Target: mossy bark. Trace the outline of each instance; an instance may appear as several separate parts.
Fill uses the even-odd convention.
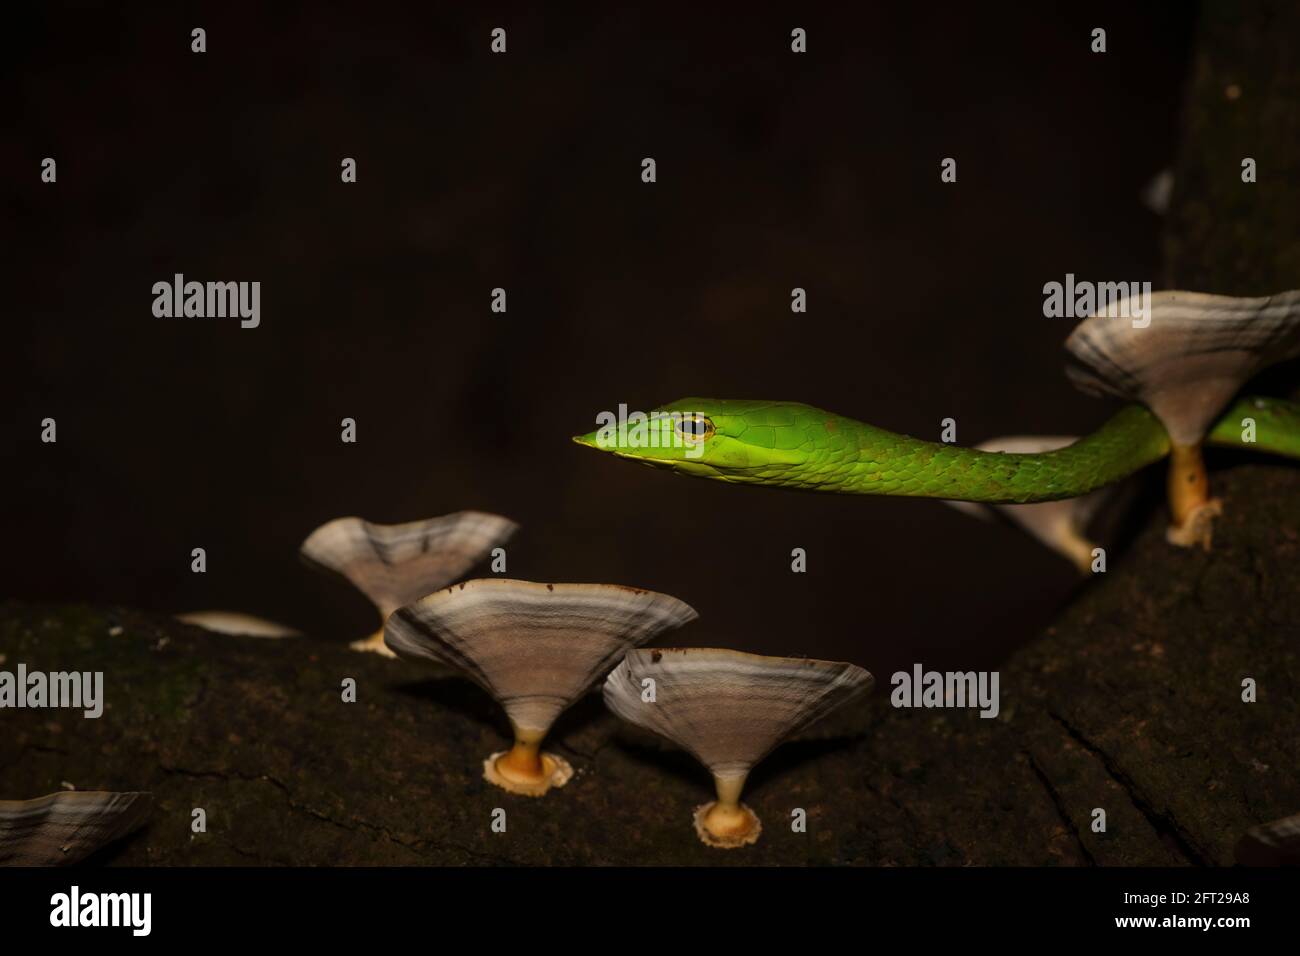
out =
[[[482,758],[510,743],[504,718],[483,692],[458,680],[424,678],[411,666],[315,641],[228,638],[134,611],[6,605],[0,609],[0,668],[104,671],[108,705],[98,721],[67,711],[6,711],[0,714],[0,798],[29,798],[61,788],[151,790],[157,802],[149,827],[96,858],[113,864],[1021,864],[1228,864],[1246,827],[1300,811],[1300,469],[1219,457],[1212,482],[1227,504],[1210,554],[1174,549],[1163,540],[1164,515],[1152,510],[1142,531],[1049,630],[1001,668],[1002,712],[992,721],[968,711],[891,709],[887,674],[874,695],[773,754],[752,776],[744,798],[765,823],[759,844],[740,850],[708,850],[693,835],[691,810],[712,798],[709,778],[692,759],[623,732],[593,696],[562,718],[549,743],[575,765],[574,780],[539,800],[508,795],[482,781]],[[1252,295],[1300,286],[1300,249],[1294,220],[1300,205],[1300,79],[1291,39],[1300,34],[1300,9],[1292,4],[1207,6],[1195,56],[1168,238],[1171,286]],[[1239,172],[1245,156],[1258,160],[1259,183],[1243,184]],[[207,832],[192,833],[192,809],[206,810]],[[1242,702],[1242,681],[1257,681],[1258,701]],[[341,682],[356,679],[357,702],[343,702]],[[505,833],[492,829],[497,809],[505,810]],[[1092,829],[1097,809],[1105,810],[1105,832]],[[800,809],[806,813],[806,832],[792,827]]]

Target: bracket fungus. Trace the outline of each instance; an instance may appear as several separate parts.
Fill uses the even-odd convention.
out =
[[[299,552],[307,563],[341,575],[363,593],[378,609],[384,622],[398,609],[459,579],[515,533],[519,525],[503,516],[475,511],[463,511],[439,517],[393,525],[375,524],[356,517],[339,518],[317,528],[302,544]],[[393,656],[385,645],[382,623],[379,632],[351,644],[352,649]]]
[[[152,795],[146,792],[62,791],[33,799],[21,801],[0,801],[0,865],[51,866],[76,863],[134,831],[144,824],[152,808]]]
[[[718,648],[633,649],[605,681],[604,698],[608,707],[622,719],[667,738],[695,756],[713,775],[717,799],[696,808],[694,815],[695,832],[708,847],[733,848],[755,843],[762,828],[757,815],[739,800],[750,769],[782,742],[873,685],[872,675],[854,664],[807,659],[768,657]]]
[[[480,685],[504,708],[515,740],[510,750],[491,754],[484,762],[484,779],[515,794],[539,796],[568,782],[574,770],[562,756],[541,751],[539,747],[557,717],[595,684],[628,651],[696,618],[696,612],[682,601],[660,593],[609,584],[547,584],[505,579],[477,579],[433,593],[393,613],[385,628],[387,645],[401,657],[450,665]]]
[[[1123,317],[1099,314],[1083,319],[1066,340],[1066,347],[1078,364],[1068,368],[1070,378],[1085,391],[1141,401],[1161,420],[1171,439],[1168,487],[1172,521],[1167,536],[1171,544],[1210,547],[1213,518],[1221,513],[1221,502],[1210,497],[1201,443],[1216,418],[1247,379],[1266,367],[1300,355],[1300,291],[1290,291],[1267,297],[1244,298],[1179,291],[1162,291],[1149,295],[1145,325],[1133,322],[1128,301],[1122,299],[1112,311]]]
[[[1044,545],[1069,560],[1084,574],[1091,573],[1095,544],[1086,534],[1088,524],[1114,492],[1114,486],[1108,486],[1082,496],[1063,500],[1020,504],[995,504],[950,500],[945,502],[955,509],[978,518],[986,518],[995,513],[1006,517]],[[1079,438],[1060,436],[1008,436],[989,440],[974,446],[977,451],[1000,452],[1015,454],[1037,454],[1053,451],[1074,444]]]

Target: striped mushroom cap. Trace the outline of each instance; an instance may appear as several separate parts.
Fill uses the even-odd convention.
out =
[[[1199,445],[1207,429],[1247,379],[1268,366],[1300,355],[1300,291],[1290,291],[1267,297],[1244,298],[1179,291],[1160,291],[1149,296],[1147,325],[1135,328],[1127,298],[1120,301],[1115,309],[1122,318],[1097,314],[1083,319],[1066,340],[1066,347],[1078,364],[1067,369],[1070,377],[1082,390],[1144,402],[1161,420],[1175,443],[1185,446]]]
[[[743,776],[781,742],[873,685],[870,673],[853,664],[808,659],[768,657],[718,648],[633,649],[605,681],[604,698],[609,708],[621,718],[670,739],[695,756],[716,777]],[[644,700],[645,680],[654,680],[654,701]]]
[[[456,581],[512,536],[519,526],[503,516],[475,511],[463,511],[439,517],[395,525],[375,524],[356,517],[337,518],[315,530],[302,544],[299,552],[308,563],[342,575],[369,598],[385,618],[400,607]]]
[[[144,824],[152,808],[152,794],[142,792],[64,791],[25,801],[0,801],[0,865],[51,866],[76,863],[132,832]]]
[[[536,731],[548,730],[555,718],[600,679],[628,651],[696,618],[696,612],[682,601],[661,593],[610,584],[547,584],[505,579],[477,579],[434,593],[393,613],[385,627],[385,642],[398,656],[450,664],[480,685],[501,704],[516,727]]]

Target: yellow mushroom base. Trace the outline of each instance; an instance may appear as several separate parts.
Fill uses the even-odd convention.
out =
[[[1168,543],[1185,548],[1201,547],[1207,551],[1211,550],[1214,520],[1222,514],[1222,499],[1210,499],[1188,512],[1181,523],[1170,525],[1165,532]]]
[[[728,805],[715,800],[695,808],[693,817],[694,827],[700,840],[708,846],[723,849],[738,848],[756,843],[761,833],[762,827],[759,818],[747,805],[740,803]]]
[[[511,750],[494,753],[484,761],[484,779],[509,792],[522,796],[541,797],[552,788],[564,786],[573,776],[574,770],[569,762],[556,754],[540,751],[537,744],[517,741]]]
[[[1167,541],[1173,545],[1190,548],[1199,546],[1208,552],[1211,547],[1214,519],[1222,514],[1222,501],[1208,496],[1208,478],[1200,445],[1186,446],[1175,444],[1171,447],[1168,492],[1173,522],[1166,532]]]
[[[384,632],[382,628],[377,632],[366,638],[354,641],[349,644],[350,649],[361,652],[375,653],[388,658],[396,658],[396,654],[384,644]]]

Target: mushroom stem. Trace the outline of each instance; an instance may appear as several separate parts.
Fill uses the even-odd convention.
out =
[[[1095,542],[1073,529],[1068,529],[1063,531],[1058,543],[1061,551],[1067,556],[1082,574],[1086,576],[1091,574],[1094,557],[1093,552],[1096,547]]]
[[[511,750],[490,755],[484,763],[484,778],[510,792],[526,796],[541,796],[551,788],[563,786],[572,776],[573,768],[566,760],[558,755],[541,751],[540,746],[547,731],[520,727],[512,723],[515,738]]]
[[[719,848],[735,848],[755,843],[761,832],[761,824],[756,814],[739,800],[748,774],[741,774],[737,776],[714,776],[717,800],[697,808],[695,815],[696,831],[702,841],[707,845]]]
[[[350,649],[355,651],[376,653],[386,657],[392,658],[397,656],[386,645],[384,641],[384,629],[382,625],[379,630],[368,637],[356,640],[349,644]]]
[[[511,749],[497,760],[496,764],[499,774],[513,781],[524,783],[535,783],[544,779],[544,763],[540,749],[542,734],[523,732],[516,728],[515,741]]]
[[[1173,522],[1167,532],[1167,538],[1170,543],[1185,547],[1200,546],[1209,551],[1211,543],[1213,518],[1221,513],[1222,505],[1218,499],[1211,499],[1208,494],[1208,478],[1200,443],[1189,445],[1172,443],[1168,481],[1168,493]]]

